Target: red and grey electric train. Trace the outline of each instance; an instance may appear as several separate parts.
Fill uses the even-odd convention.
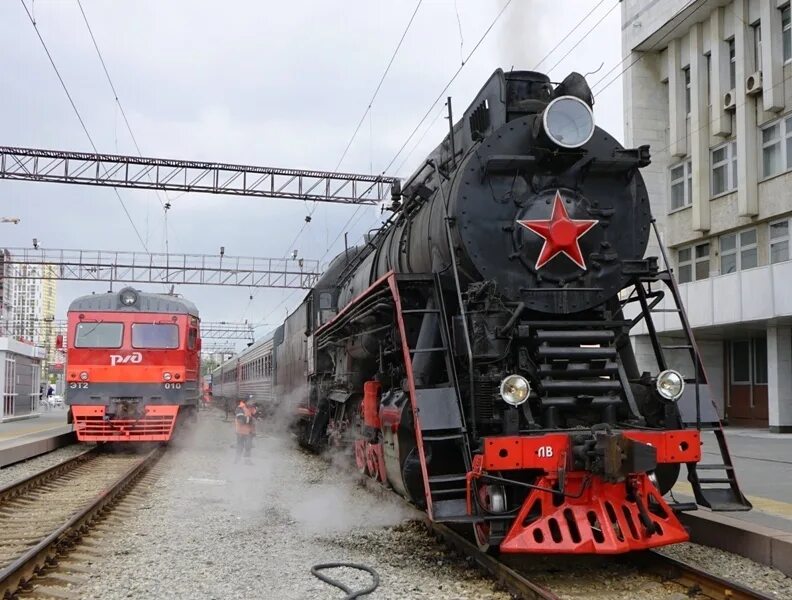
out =
[[[171,439],[177,424],[194,417],[200,399],[200,323],[198,310],[193,303],[176,296],[146,293],[127,287],[118,292],[83,296],[73,301],[68,310],[66,381],[66,400],[78,440],[84,442],[163,442]]]

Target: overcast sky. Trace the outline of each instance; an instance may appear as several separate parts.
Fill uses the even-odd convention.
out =
[[[147,156],[334,170],[417,4],[417,1],[262,1],[154,0],[118,1],[82,0],[82,4],[141,150]],[[340,170],[381,173],[507,0],[424,0],[371,110]],[[448,90],[459,115],[495,68],[532,69],[592,8],[597,10],[539,67],[558,82],[573,69],[584,74],[602,68],[588,79],[591,85],[612,69],[595,93],[620,73],[620,11],[617,0],[514,0]],[[320,258],[356,209],[347,206],[319,205],[299,241],[289,246],[311,208],[300,201],[169,193],[173,206],[168,219],[170,252],[215,254],[223,245],[227,256],[282,257],[296,248],[304,258]],[[92,150],[20,1],[5,0],[0,3],[0,144],[86,151]],[[111,188],[0,181],[0,215],[21,217],[20,225],[0,224],[0,247],[29,247],[34,236],[44,247],[142,251],[142,247]],[[100,152],[135,154],[135,150],[75,0],[24,0]],[[251,289],[184,286],[176,290],[197,303],[204,319],[277,324],[301,299],[303,292],[260,289],[250,301]],[[154,191],[121,190],[121,195],[151,251],[165,251],[163,211]],[[440,103],[387,174],[406,177],[447,132]],[[595,114],[598,124],[622,140],[622,85],[617,80],[596,97]],[[107,291],[107,284],[58,282],[58,318],[64,318],[67,305],[76,295]],[[360,210],[348,229],[351,242],[378,222],[378,210],[369,206]],[[342,235],[325,260],[344,247]],[[589,35],[563,60],[558,61],[596,25]],[[163,286],[142,286],[160,292]]]

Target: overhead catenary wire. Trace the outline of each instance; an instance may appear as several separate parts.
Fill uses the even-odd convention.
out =
[[[507,2],[503,5],[482,35],[463,61],[459,68],[454,73],[438,95],[436,99],[430,104],[429,108],[401,146],[394,156],[381,172],[384,173],[390,168],[412,139],[431,113],[435,106],[440,100],[490,33],[494,26],[498,21],[512,2],[512,0],[507,0]],[[359,205],[341,229],[340,232],[329,246],[325,253],[319,260],[320,263],[331,251],[336,242],[341,238],[346,228],[352,220],[359,212],[363,206]]]
[[[30,21],[56,75],[83,130],[87,137],[92,148],[96,154],[100,154],[78,108],[63,78],[41,33],[36,22],[26,4],[24,0],[20,0],[27,16]],[[146,252],[150,253],[147,245],[134,222],[117,188],[113,187],[113,190],[120,204],[138,239]]]
[[[338,170],[346,157],[363,124],[368,116],[388,74],[398,54],[424,0],[419,0],[416,5],[382,74],[363,113],[360,118],[336,165],[334,170]],[[288,256],[310,223],[317,205],[315,200],[302,225],[287,248],[284,257]],[[358,205],[350,218],[342,228],[341,233],[359,211],[362,205]],[[328,249],[319,262],[325,258],[331,247],[340,238],[336,237],[332,244],[328,245]],[[293,292],[271,311],[270,315],[287,299],[292,296]],[[244,313],[245,315],[252,304],[253,298],[250,298]]]
[[[576,31],[590,15],[594,13],[606,0],[600,0],[600,2],[593,7],[572,29],[568,31],[566,35],[532,68],[536,70]],[[620,0],[617,0],[616,5],[618,5]]]
[[[619,0],[591,27],[560,59],[558,59],[554,65],[548,69],[548,73],[552,72],[564,59],[568,56],[611,14],[615,8],[619,6],[621,0]]]
[[[368,115],[397,56],[423,2],[423,0],[419,0],[416,5],[406,26],[380,78],[370,99],[336,165],[334,170],[337,171],[342,164]],[[305,221],[287,249],[286,254],[291,251],[298,240],[307,227],[315,211],[317,204],[315,200]]]
[[[113,94],[115,102],[125,124],[138,155],[143,158],[143,154],[137,140],[115,86],[110,75],[109,71],[83,6],[81,0],[77,0],[77,4],[81,13],[83,19],[107,80]],[[172,204],[165,191],[166,202],[163,202],[159,190],[154,189],[154,192],[163,210],[164,233],[166,253],[167,255],[169,248],[169,235],[167,219],[167,212]],[[151,177],[147,176],[151,182]]]
[[[707,4],[700,4],[698,7],[672,27],[663,37],[654,44],[651,50],[655,50],[661,46],[678,28],[686,22],[702,8]],[[648,51],[642,53],[636,58],[632,62],[605,85],[594,93],[595,98],[607,89],[633,67],[649,53]],[[628,55],[601,77],[592,87],[596,87],[617,68],[623,64],[629,57]],[[691,0],[678,12],[680,13],[693,5],[698,0]]]
[[[501,8],[475,45],[432,103],[426,112],[390,161],[381,172],[384,173],[388,171],[402,153],[432,112],[434,108],[458,76],[464,67],[484,41],[492,29],[510,5],[513,0],[508,0]],[[606,1],[602,0],[585,15],[545,57],[537,64],[536,68],[544,62],[564,41],[570,37],[591,14]],[[345,230],[363,207],[359,205],[343,226],[339,233],[327,247],[326,253],[319,259],[320,264],[330,252],[338,241],[343,235]],[[430,124],[399,166],[399,171],[430,130],[438,118],[443,114],[441,110],[437,116]],[[618,5],[618,1],[598,22],[593,25],[575,45],[576,48]],[[297,290],[292,290],[269,314],[273,314],[295,294]],[[556,62],[556,67],[569,53]]]
[[[421,119],[391,160],[381,172],[384,174],[390,168],[412,139],[431,113],[434,107],[442,98],[448,89],[453,83],[487,37],[500,18],[511,4],[513,0],[507,0],[475,45],[468,54],[460,66],[445,85],[436,98],[430,105],[428,109]]]

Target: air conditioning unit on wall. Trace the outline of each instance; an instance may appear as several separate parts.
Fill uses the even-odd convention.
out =
[[[736,105],[735,90],[733,89],[724,94],[723,99],[723,109],[726,111],[733,111],[736,109]]]
[[[756,72],[746,77],[746,83],[745,81],[746,90],[746,94],[751,95],[756,95],[762,91],[762,71],[756,71]]]

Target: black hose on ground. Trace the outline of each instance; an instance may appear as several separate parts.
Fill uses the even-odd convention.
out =
[[[371,593],[376,590],[380,582],[379,574],[372,568],[365,565],[353,563],[333,562],[314,565],[311,569],[311,574],[324,582],[340,589],[347,594],[342,600],[353,600]],[[372,577],[372,582],[367,588],[357,591],[352,590],[342,583],[320,572],[321,571],[327,569],[339,568],[344,567],[368,572]]]

